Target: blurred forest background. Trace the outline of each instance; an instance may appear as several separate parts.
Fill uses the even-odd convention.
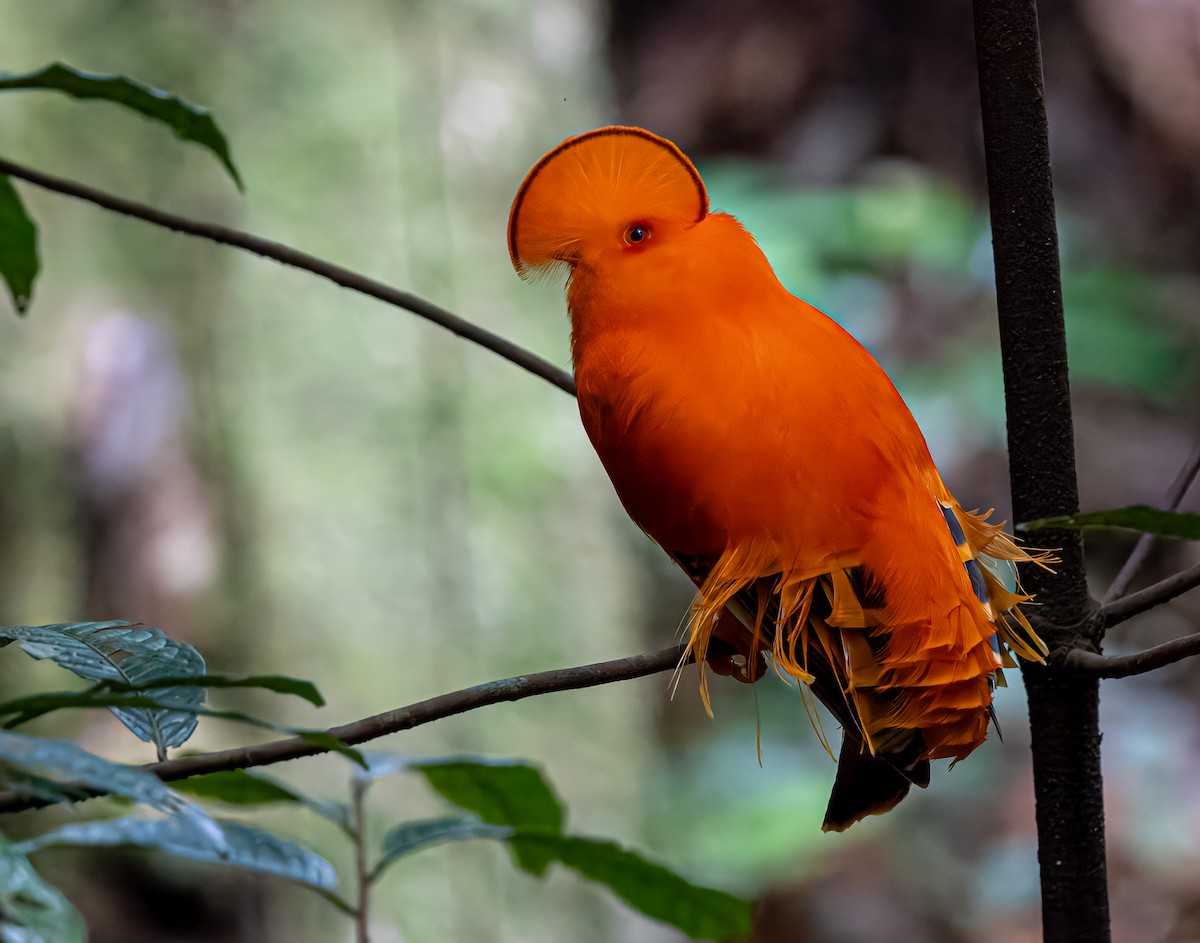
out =
[[[213,109],[248,185],[239,195],[209,155],[116,108],[39,92],[0,98],[4,156],[168,209],[253,231],[409,289],[568,366],[568,327],[559,286],[520,284],[503,246],[509,202],[531,162],[568,135],[609,122],[637,123],[673,138],[699,163],[715,207],[735,213],[756,234],[786,285],[839,319],[881,359],[915,413],[948,482],[965,506],[1007,511],[1004,420],[969,3],[958,0],[610,0],[365,0],[340,4],[270,0],[95,0],[82,4],[0,0],[0,71],[27,71],[58,59],[88,71],[125,73]],[[174,235],[18,184],[40,227],[44,269],[29,317],[0,316],[0,622],[17,625],[120,617],[155,625],[200,647],[214,670],[286,673],[315,680],[330,702],[324,710],[288,708],[287,723],[327,726],[493,678],[655,650],[674,640],[690,594],[687,582],[626,518],[586,440],[569,396],[414,317],[250,256]],[[834,767],[818,746],[797,694],[778,683],[714,685],[715,721],[705,717],[689,671],[671,700],[666,676],[488,708],[376,744],[405,754],[521,756],[544,764],[571,811],[574,830],[622,839],[699,881],[761,899],[759,938],[839,943],[886,939],[983,943],[1039,939],[1037,862],[1024,704],[1016,671],[996,704],[1004,733],[888,816],[827,837],[818,828]],[[1043,34],[1084,510],[1158,502],[1197,438],[1200,381],[1200,6],[1190,0],[1075,0],[1044,5]],[[1104,686],[1102,703],[1115,940],[1200,940],[1200,691],[1194,662]],[[670,941],[677,937],[565,873],[540,882],[514,870],[501,848],[469,843],[426,851],[397,866],[377,895],[378,941]],[[324,940],[346,938],[349,925],[316,897],[274,881],[135,855],[50,853],[37,862],[86,912],[94,941]],[[153,759],[108,716],[75,716],[40,728],[128,762]],[[1109,650],[1133,649],[1194,630],[1200,601],[1186,598],[1116,631]],[[417,783],[389,779],[374,798],[374,829],[439,810]],[[329,757],[276,767],[277,776],[342,799],[349,768]],[[346,852],[330,828],[294,813],[258,816],[345,865]],[[63,684],[51,668],[5,652],[0,678],[12,694]],[[1088,538],[1095,593],[1101,596],[1133,538]],[[257,732],[204,719],[194,746],[213,748],[256,740]],[[1195,546],[1164,543],[1143,578],[1197,562]]]

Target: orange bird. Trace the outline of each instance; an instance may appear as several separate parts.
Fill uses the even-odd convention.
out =
[[[930,759],[963,759],[986,738],[994,685],[1014,654],[1040,662],[1047,650],[1017,606],[1029,598],[1008,590],[998,574],[1031,557],[983,515],[964,511],[943,483],[916,422],[883,370],[864,348],[830,318],[784,289],[752,236],[730,215],[710,211],[706,189],[694,165],[672,142],[637,127],[607,127],[571,138],[549,152],[528,173],[513,202],[508,231],[510,258],[521,277],[565,264],[579,409],[586,430],[629,516],[691,576],[699,591],[691,611],[689,651],[700,665],[702,696],[708,705],[703,664],[750,683],[763,675],[768,653],[776,671],[808,686],[843,726],[843,741],[824,828],[833,831],[896,806],[912,785],[927,786]]]

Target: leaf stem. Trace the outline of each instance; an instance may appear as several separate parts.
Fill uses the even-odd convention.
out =
[[[373,876],[366,862],[365,796],[370,784],[368,779],[355,776],[351,780],[350,821],[346,830],[351,839],[354,851],[354,864],[357,896],[354,914],[356,943],[369,943],[369,915],[370,893],[373,881]]]

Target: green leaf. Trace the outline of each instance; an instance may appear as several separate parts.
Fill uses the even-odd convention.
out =
[[[551,834],[561,834],[566,813],[554,791],[536,767],[515,761],[496,761],[479,758],[452,758],[447,760],[421,761],[411,764],[411,768],[423,774],[431,787],[450,802],[476,815],[486,823]],[[553,859],[541,846],[529,846],[521,837],[514,837],[509,844],[517,865],[537,875],[543,874]]]
[[[1031,531],[1046,528],[1074,529],[1093,528],[1110,528],[1134,530],[1158,536],[1200,540],[1200,514],[1166,511],[1143,505],[1135,505],[1116,509],[1044,518],[1019,524],[1016,530]]]
[[[433,789],[449,801],[477,815],[486,823],[560,834],[563,827],[565,814],[562,804],[537,767],[518,761],[454,757],[445,759],[414,761],[409,767],[423,775]]]
[[[430,786],[449,801],[475,814],[483,824],[514,830],[507,840],[517,865],[540,876],[555,860],[608,888],[637,911],[679,929],[695,939],[728,940],[746,937],[750,929],[750,904],[723,892],[695,885],[675,873],[611,842],[563,834],[565,809],[539,769],[523,762],[458,757],[441,760],[409,761],[409,768],[424,775]],[[476,832],[471,819],[451,818],[401,825],[387,836],[381,869],[401,855],[435,841],[501,836]]]
[[[248,688],[269,690],[275,693],[295,695],[318,707],[326,705],[323,697],[312,682],[281,675],[267,675],[247,676],[201,673],[203,674],[170,676],[141,681],[135,684],[112,680],[102,682],[96,686],[97,690],[132,693],[173,687],[230,688]]]
[[[15,640],[26,653],[37,659],[48,659],[90,681],[116,682],[136,688],[165,678],[175,680],[182,676],[198,677],[205,674],[204,659],[192,646],[169,638],[159,630],[120,621],[87,623],[0,627],[0,638]],[[174,686],[163,689],[162,701],[178,705],[182,710],[112,707],[113,712],[123,724],[141,739],[155,744],[161,756],[167,748],[184,743],[196,727],[198,717],[187,709],[201,704],[206,696],[203,688]]]
[[[151,849],[192,860],[233,866],[283,877],[329,891],[336,887],[336,872],[327,860],[302,846],[267,832],[231,821],[214,821],[218,831],[197,829],[193,823],[180,818],[148,819],[130,816],[114,820],[67,824],[53,831],[21,842],[17,847],[27,855],[50,846],[134,846]]]
[[[7,729],[15,728],[54,710],[68,709],[109,708],[119,716],[135,712],[155,712],[171,715],[184,712],[194,719],[201,716],[234,721],[293,736],[327,751],[341,754],[365,769],[369,763],[360,751],[348,745],[326,730],[294,727],[261,719],[245,712],[233,710],[216,710],[188,703],[191,698],[186,687],[176,687],[177,677],[140,686],[114,682],[103,682],[82,691],[45,692],[0,702],[0,717],[8,717],[3,726]],[[143,688],[161,687],[165,688],[159,696],[137,693]]]
[[[115,693],[100,687],[94,687],[81,691],[47,692],[16,698],[0,703],[0,716],[14,715],[3,725],[9,729],[24,724],[43,715],[57,710],[70,709],[106,708],[124,710],[167,710],[182,708],[193,714],[201,710],[191,705],[182,704],[165,696],[157,697],[132,693]]]
[[[57,889],[43,880],[24,856],[0,836],[0,940],[4,943],[85,943],[86,931],[82,917]]]
[[[344,805],[311,796],[271,777],[261,774],[253,774],[241,768],[202,775],[178,782],[173,785],[178,791],[221,801],[233,805],[262,804],[280,802],[297,802],[339,826],[343,826],[347,820],[347,811]]]
[[[53,711],[67,709],[109,708],[119,713],[137,710],[186,712],[194,717],[203,716],[236,721],[278,732],[297,733],[293,728],[261,719],[241,711],[208,709],[184,702],[167,691],[157,696],[132,692],[112,692],[102,684],[80,691],[45,692],[0,702],[0,716],[13,715],[3,724],[6,729],[14,728]]]
[[[268,803],[298,803],[341,828],[345,828],[349,813],[346,806],[309,795],[261,773],[249,773],[244,769],[231,769],[217,773],[211,773],[174,783],[175,788],[182,792],[219,800],[230,805],[252,805]]]
[[[227,140],[207,110],[188,103],[173,95],[120,75],[100,75],[83,72],[61,63],[54,63],[42,69],[22,74],[0,73],[0,91],[41,89],[59,91],[78,99],[102,99],[121,105],[169,127],[179,139],[200,144],[214,154],[231,176],[239,189],[243,189],[242,181],[231,157]]]
[[[274,693],[293,695],[301,698],[317,707],[324,707],[326,702],[316,687],[311,681],[280,675],[263,675],[243,676],[219,674],[204,674],[195,676],[182,676],[162,678],[133,685],[125,685],[111,681],[106,686],[115,691],[127,690],[138,691],[182,685],[209,688],[248,688],[268,690]]]
[[[42,803],[52,804],[81,801],[93,797],[93,792],[85,788],[67,783],[59,783],[52,780],[11,766],[4,772],[3,785],[6,792]]]
[[[106,793],[114,793],[144,804],[170,815],[190,819],[207,831],[214,827],[212,821],[204,811],[167,786],[154,776],[136,767],[113,763],[68,742],[0,731],[0,760],[55,781],[67,782],[72,788],[82,787]]]
[[[10,720],[5,721],[5,728],[18,727],[52,711],[76,708],[106,708],[113,710],[186,710],[188,714],[200,717],[215,717],[219,720],[232,720],[280,733],[304,735],[312,732],[259,718],[242,710],[214,710],[189,704],[182,704],[165,693],[159,696],[141,695],[135,691],[109,691],[105,685],[96,685],[82,691],[50,691],[0,702],[0,716],[12,715]]]
[[[8,177],[0,174],[0,273],[7,285],[17,312],[22,315],[29,306],[34,282],[40,267],[37,243],[37,229]]]
[[[375,877],[400,858],[423,848],[440,843],[481,839],[505,840],[514,834],[513,828],[485,823],[476,816],[457,816],[436,819],[407,822],[395,827],[385,835],[382,845],[382,856],[374,872]]]
[[[232,688],[248,688],[269,690],[275,693],[295,695],[318,707],[326,705],[323,697],[312,682],[281,675],[244,676],[220,674],[200,674],[162,677],[134,684],[117,681],[103,681],[92,690],[132,693],[173,687]]]
[[[693,884],[677,874],[611,842],[572,835],[516,835],[530,847],[540,848],[549,859],[556,860],[592,881],[603,884],[631,907],[647,916],[672,926],[694,939],[707,940],[734,940],[748,937],[751,926],[751,910],[748,902],[721,891]]]
[[[301,794],[270,778],[252,774],[243,769],[237,769],[211,773],[181,781],[175,784],[175,790],[206,798],[216,799],[231,805],[243,805],[301,801]]]

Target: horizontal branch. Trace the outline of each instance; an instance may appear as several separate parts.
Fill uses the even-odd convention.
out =
[[[1068,652],[1063,661],[1064,667],[1101,678],[1116,679],[1145,673],[1196,655],[1200,653],[1200,633],[1176,639],[1128,656],[1105,656],[1079,649]]]
[[[676,668],[684,657],[686,648],[680,645],[652,653],[581,666],[547,671],[484,683],[329,729],[327,733],[352,746],[458,714],[490,705],[544,694],[589,687],[638,678]],[[299,738],[289,738],[252,746],[195,755],[146,765],[141,767],[164,781],[174,781],[208,773],[256,767],[329,752],[328,748]],[[0,793],[0,812],[12,812],[43,806],[46,802],[11,793]]]
[[[576,388],[571,374],[510,341],[419,297],[290,247],[239,230],[182,217],[63,178],[50,175],[0,158],[0,174],[14,177],[48,190],[83,200],[111,211],[171,230],[244,250],[288,266],[310,272],[341,286],[414,313],[484,348],[573,395]]]
[[[1137,592],[1111,602],[1101,608],[1100,613],[1105,627],[1110,627],[1170,600],[1200,585],[1200,565],[1196,565]]]

